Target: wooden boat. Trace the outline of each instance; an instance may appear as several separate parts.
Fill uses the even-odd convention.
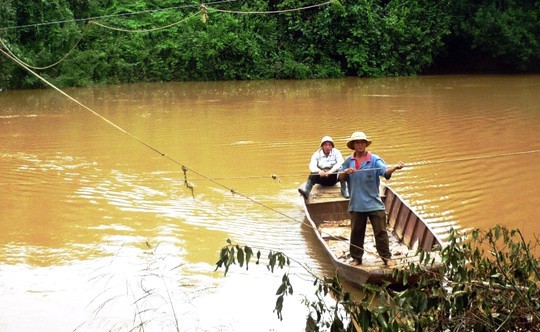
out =
[[[389,187],[383,184],[381,188],[381,197],[386,207],[390,248],[395,266],[387,267],[377,253],[371,226],[368,221],[365,240],[363,261],[363,265],[351,265],[352,260],[349,253],[350,240],[350,216],[348,210],[349,200],[342,196],[339,185],[325,187],[320,185],[314,186],[308,199],[301,196],[306,216],[317,238],[329,256],[341,277],[351,284],[356,286],[368,283],[381,284],[388,282],[392,285],[403,285],[402,281],[393,279],[394,269],[406,269],[410,262],[419,262],[418,248],[430,253],[430,258],[434,258],[434,264],[430,265],[429,270],[437,270],[440,265],[440,258],[439,253],[443,243],[441,239],[430,227],[423,218],[410,207]],[[410,285],[419,278],[413,276],[407,280]]]

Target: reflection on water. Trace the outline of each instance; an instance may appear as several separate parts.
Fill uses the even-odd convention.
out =
[[[540,231],[536,218],[539,177],[535,166],[540,160],[540,117],[539,76],[450,76],[436,77],[294,81],[170,83],[72,89],[68,93],[162,153],[165,158],[52,90],[12,91],[0,94],[0,205],[2,212],[0,219],[0,290],[2,297],[0,326],[7,331],[42,330],[92,330],[121,329],[146,319],[153,322],[147,326],[162,330],[174,329],[182,316],[180,330],[237,331],[302,330],[305,310],[300,302],[303,294],[310,294],[312,277],[298,265],[290,273],[298,279],[283,322],[279,322],[272,311],[281,272],[270,274],[263,268],[233,269],[226,278],[213,270],[217,255],[227,238],[256,248],[281,250],[317,273],[333,273],[303,225],[303,214],[296,189],[305,179],[308,160],[323,135],[331,135],[345,155],[351,152],[344,143],[353,131],[364,130],[373,141],[370,149],[391,164],[401,160],[408,165],[388,182],[443,235],[450,227],[460,229],[485,228],[499,224],[522,229],[531,241]],[[184,183],[193,183],[193,193]],[[189,168],[184,175],[180,164]]]

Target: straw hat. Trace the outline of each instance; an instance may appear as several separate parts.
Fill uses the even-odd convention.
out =
[[[363,140],[367,142],[366,147],[368,147],[372,142],[373,141],[369,140],[364,132],[354,132],[349,139],[347,143],[347,147],[352,150],[354,150],[353,142],[359,140]]]
[[[334,147],[334,143],[333,139],[329,136],[324,136],[321,140],[321,147],[325,142],[329,142],[333,145],[331,146]]]

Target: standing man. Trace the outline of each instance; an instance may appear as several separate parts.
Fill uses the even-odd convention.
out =
[[[361,265],[364,251],[364,243],[367,221],[368,217],[371,222],[375,237],[377,252],[387,267],[396,265],[391,259],[391,255],[386,227],[386,213],[384,204],[380,197],[379,189],[381,176],[388,180],[394,171],[405,167],[402,162],[390,167],[378,156],[365,150],[372,143],[363,132],[354,132],[347,143],[347,147],[355,152],[345,160],[339,174],[339,180],[347,180],[350,192],[350,198],[348,210],[351,216],[350,254],[353,259],[353,265]]]
[[[342,164],[344,160],[340,151],[334,147],[333,139],[329,136],[324,136],[321,140],[321,144],[319,149],[313,153],[309,164],[310,174],[306,182],[304,189],[300,188],[298,190],[307,200],[314,184],[318,183],[324,186],[334,186],[338,181],[338,176],[337,172]],[[345,180],[341,182],[341,194],[347,199],[349,196]]]

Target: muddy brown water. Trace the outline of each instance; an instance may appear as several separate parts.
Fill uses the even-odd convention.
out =
[[[344,155],[350,154],[345,141],[354,131],[364,131],[374,141],[369,150],[380,155],[389,164],[403,161],[408,166],[394,174],[389,183],[437,229],[485,229],[499,224],[520,229],[531,242],[540,231],[538,216],[540,144],[540,76],[441,76],[408,78],[284,81],[140,84],[64,90],[69,94],[130,134],[121,131],[52,89],[0,92],[0,227],[0,313],[0,331],[74,331],[121,329],[149,319],[148,329],[194,331],[302,331],[306,311],[300,300],[311,293],[312,277],[297,263],[290,271],[296,281],[295,295],[287,299],[284,321],[279,321],[272,311],[282,272],[272,274],[252,263],[249,270],[234,268],[226,276],[214,270],[219,251],[227,239],[256,248],[282,250],[316,274],[334,273],[302,223],[304,217],[296,187],[306,179],[308,160],[323,135],[331,135]],[[184,185],[186,179],[193,185],[193,192]],[[182,164],[188,168],[185,179]]]

